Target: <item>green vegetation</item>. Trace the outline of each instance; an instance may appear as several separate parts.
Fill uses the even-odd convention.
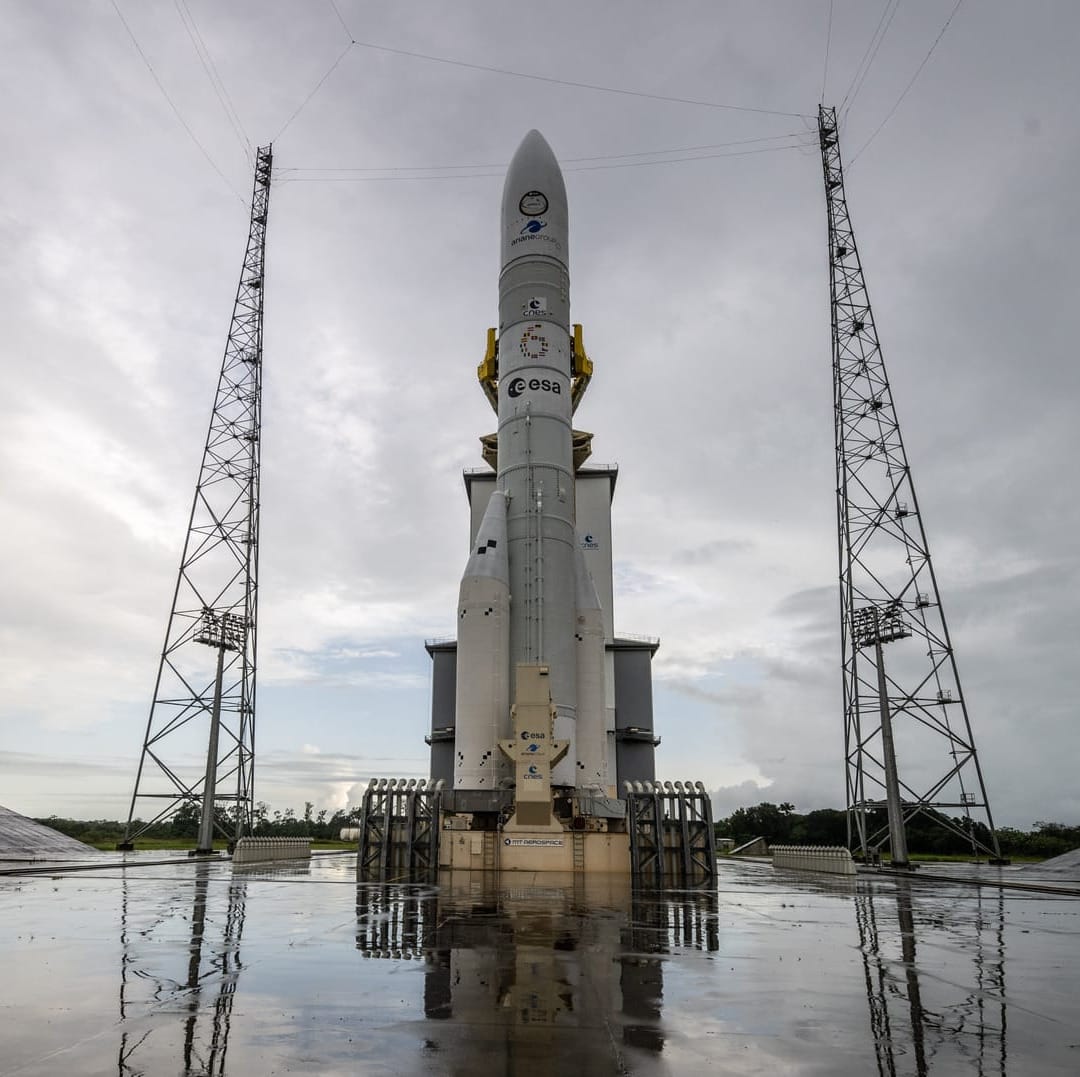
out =
[[[846,813],[837,809],[820,809],[802,815],[796,812],[793,804],[764,802],[753,807],[741,808],[715,823],[716,836],[735,840],[736,846],[761,835],[771,844],[845,845],[847,841]],[[292,809],[272,811],[265,802],[256,804],[251,836],[311,837],[315,848],[350,848],[351,844],[338,841],[341,829],[358,825],[359,809],[315,812],[313,803],[307,801],[300,816]],[[1040,821],[1029,832],[1003,826],[997,831],[1002,854],[1015,860],[1038,860],[1056,856],[1080,847],[1080,827]],[[934,821],[935,812],[925,812],[908,823],[908,845],[913,859],[966,859],[971,857],[971,842]],[[191,802],[181,807],[172,817],[151,827],[136,843],[138,850],[194,849],[199,819],[199,806]],[[100,849],[113,850],[124,834],[124,822],[104,820],[76,820],[50,816],[36,821]],[[951,822],[965,831],[970,825],[978,839],[989,844],[989,833],[983,824],[953,816]],[[879,818],[871,817],[871,829],[886,825],[883,811]],[[224,812],[219,822],[228,824]],[[224,849],[224,840],[214,846]]]
[[[339,810],[331,815],[325,808],[316,813],[312,802],[306,802],[302,815],[297,816],[294,810],[274,811],[264,802],[257,802],[250,836],[311,837],[315,848],[349,848],[351,844],[338,841],[341,829],[358,825],[359,809]],[[142,850],[168,849],[177,850],[193,849],[196,843],[200,813],[199,804],[187,803],[169,818],[152,826],[135,841],[136,848]],[[105,820],[77,820],[52,816],[34,820],[99,849],[114,850],[117,843],[124,838],[125,822]],[[217,821],[225,832],[233,831],[227,814],[221,810]],[[224,839],[215,841],[215,848],[225,849]],[[133,829],[141,827],[140,821]]]
[[[846,812],[834,809],[820,809],[803,815],[795,812],[794,805],[785,802],[779,805],[765,802],[756,806],[738,809],[726,818],[715,822],[717,837],[733,838],[737,846],[759,836],[774,844],[847,845]],[[1013,859],[1046,859],[1080,847],[1080,827],[1051,822],[1035,822],[1030,833],[1009,827],[997,829],[1002,854]],[[935,818],[939,813],[926,811],[907,823],[908,848],[914,859],[969,859],[972,853],[971,840],[945,828]],[[971,829],[978,840],[990,844],[990,833],[982,823],[962,817],[948,817],[953,825],[965,831]],[[871,815],[871,830],[886,825],[885,815],[883,811]]]

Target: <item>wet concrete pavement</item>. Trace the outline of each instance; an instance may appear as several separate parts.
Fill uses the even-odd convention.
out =
[[[854,880],[775,871],[767,864],[723,864],[717,892],[636,893],[614,880],[518,875],[496,879],[466,874],[432,886],[356,884],[353,856],[321,858],[296,871],[233,870],[227,862],[163,864],[0,878],[3,978],[0,988],[0,1074],[45,1075],[482,1074],[606,1074],[1006,1075],[1025,1077],[1080,1073],[1080,896],[972,886],[963,881],[861,876]]]

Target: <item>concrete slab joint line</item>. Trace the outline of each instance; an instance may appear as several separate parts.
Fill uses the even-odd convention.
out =
[[[856,875],[856,869],[849,850],[841,846],[810,846],[776,845],[772,847],[773,866],[787,869],[804,870],[847,875]]]

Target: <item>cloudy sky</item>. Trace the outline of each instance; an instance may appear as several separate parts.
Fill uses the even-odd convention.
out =
[[[527,129],[541,129],[564,164],[570,201],[572,301],[597,372],[576,424],[595,432],[594,461],[621,466],[614,511],[617,631],[661,636],[654,672],[661,774],[705,780],[721,812],[762,799],[793,801],[799,810],[843,804],[826,225],[814,113],[820,100],[841,106],[848,197],[992,803],[1001,824],[1078,820],[1078,551],[1076,309],[1080,9],[1070,2],[690,2],[408,3],[169,0],[4,0],[0,5],[0,223],[2,588],[0,802],[23,813],[122,817],[126,812],[246,235],[250,144],[274,143],[266,306],[257,796],[277,807],[339,807],[372,775],[425,775],[430,679],[423,638],[453,633],[457,583],[469,542],[461,468],[480,465],[477,440],[494,422],[474,374],[496,306],[498,207],[504,166]]]

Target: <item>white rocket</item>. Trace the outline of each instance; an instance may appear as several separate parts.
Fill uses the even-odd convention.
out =
[[[556,714],[554,736],[570,748],[551,775],[554,786],[593,787],[610,785],[605,728],[604,635],[597,591],[588,573],[576,530],[572,418],[573,341],[569,310],[568,213],[565,185],[556,157],[542,135],[534,129],[525,136],[509,167],[503,191],[499,290],[497,482],[475,540],[459,591],[454,789],[490,790],[508,787],[512,771],[496,744],[511,735],[510,705],[514,702],[514,674],[517,663],[546,664]]]

